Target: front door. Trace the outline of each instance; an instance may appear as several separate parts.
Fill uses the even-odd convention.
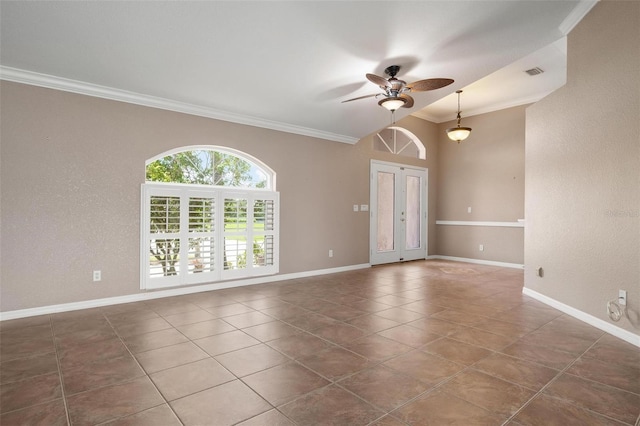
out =
[[[427,170],[422,168],[372,161],[371,166],[370,203],[371,207],[370,234],[370,261],[371,265],[421,259],[426,258],[427,189]]]

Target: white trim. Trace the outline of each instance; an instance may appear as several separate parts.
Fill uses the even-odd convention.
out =
[[[436,225],[443,225],[466,226],[474,226],[497,227],[517,227],[524,228],[524,221],[511,222],[477,221],[456,221],[436,220]]]
[[[129,295],[98,299],[32,308],[4,312],[0,312],[0,321],[71,311],[119,304],[136,302],[216,290],[288,280],[350,271],[368,268],[372,266],[368,263],[325,269],[253,278],[209,284],[138,293]]]
[[[553,92],[554,90],[527,96],[498,103],[488,105],[469,110],[465,110],[464,117],[466,118],[482,114],[489,113],[523,105],[531,104],[536,102]],[[448,117],[443,117],[439,115],[433,115],[423,109],[411,114],[412,116],[438,124],[450,121],[455,121]]]
[[[522,293],[563,312],[573,317],[597,328],[634,345],[640,347],[640,335],[635,334],[577,309],[535,291],[528,288],[524,287]]]
[[[410,142],[401,149],[400,151],[396,152],[397,147],[391,148],[382,137],[379,132],[376,134],[383,143],[391,153],[399,155],[401,151],[405,149],[411,142],[415,145],[418,150],[419,157],[417,158],[424,160],[426,159],[426,148],[421,140],[417,136],[407,129],[403,128],[399,126],[390,126],[380,130],[382,131],[386,129],[397,131],[399,131],[409,138]]]
[[[561,31],[564,36],[568,35],[571,31],[587,14],[598,2],[598,0],[581,0],[559,26],[559,30]]]
[[[392,162],[372,159],[371,161],[370,159],[370,173],[371,171],[371,163],[373,163],[390,166],[416,170],[421,171],[427,171],[428,173],[428,168],[420,166],[416,166],[403,163]]]
[[[25,84],[101,98],[172,111],[256,127],[350,144],[358,143],[359,138],[322,131],[315,129],[238,114],[228,112],[208,107],[113,88],[25,70],[0,65],[0,79]]]
[[[479,259],[466,258],[449,256],[439,255],[431,255],[426,258],[429,259],[435,259],[455,261],[462,262],[478,264],[511,268],[520,269],[524,269],[524,265],[522,264],[511,263],[495,261]]]
[[[548,95],[556,89],[545,92],[539,93],[532,95],[510,100],[484,107],[481,107],[466,111],[464,115],[466,118],[474,116],[503,110],[524,105],[535,103]],[[441,122],[451,121],[450,119]]]
[[[428,251],[428,180],[429,176],[427,168],[399,163],[383,161],[372,159],[370,162],[370,198],[369,219],[370,223],[369,242],[369,256],[370,264],[380,265],[389,263],[422,259],[426,259]],[[400,248],[402,244],[390,251],[386,252],[377,252],[377,232],[376,228],[377,218],[377,183],[374,179],[374,171],[384,171],[391,173],[403,175],[412,171],[420,175],[421,181],[421,198],[420,207],[422,216],[420,227],[421,241],[420,248],[403,250]],[[397,179],[394,184],[395,192],[394,211],[401,208],[397,205],[404,203],[395,195],[400,194],[401,179]],[[394,235],[403,235],[399,227],[400,222],[395,220],[394,229]],[[401,252],[410,254],[405,258],[401,258]]]
[[[272,191],[257,191],[250,189],[227,187],[210,187],[163,183],[159,185],[154,182],[147,182],[141,185],[142,200],[141,245],[141,290],[169,288],[181,285],[185,286],[200,283],[224,281],[235,279],[277,274],[279,270],[279,193]],[[224,226],[224,202],[227,198],[232,199],[237,198],[246,201],[247,223],[253,223],[253,216],[256,201],[269,200],[273,202],[273,229],[258,231],[248,225],[245,230],[227,231]],[[180,240],[180,256],[178,272],[172,276],[152,276],[150,269],[151,264],[150,241],[167,238]],[[151,198],[165,196],[179,198],[179,215],[180,225],[178,230],[156,232],[150,232]],[[188,262],[189,240],[196,237],[212,238],[214,259],[211,270],[207,269],[197,274],[190,272]],[[210,198],[214,204],[213,230],[193,232],[189,229],[189,214],[190,198]],[[225,239],[241,237],[247,242],[246,252],[246,267],[228,270],[224,268]],[[273,248],[273,263],[258,266],[253,264],[253,250],[249,249],[257,239],[271,237]]]
[[[440,119],[434,115],[429,113],[426,109],[422,109],[412,113],[409,115],[411,116],[425,120],[436,124],[440,122]]]

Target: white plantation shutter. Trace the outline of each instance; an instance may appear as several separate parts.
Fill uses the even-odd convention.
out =
[[[259,249],[254,251],[253,266],[259,268],[270,268],[276,266],[276,240],[275,235],[276,227],[276,206],[277,198],[272,198],[263,197],[254,199],[253,217],[254,229],[254,236],[253,234],[254,246]]]
[[[179,262],[181,213],[180,191],[164,187],[162,191],[151,191],[146,195],[144,204],[145,212],[143,217],[147,218],[144,224],[145,232],[145,237],[142,245],[144,253],[143,262],[143,273],[145,280],[153,287],[178,285],[180,268]]]
[[[241,270],[247,269],[247,235],[248,201],[246,197],[239,193],[232,193],[226,195],[224,199],[224,211],[223,215],[224,231],[223,238],[224,256],[223,269],[226,271],[242,271],[234,274],[227,272],[226,277],[241,276],[245,273]]]
[[[142,184],[142,249],[141,288],[150,289],[217,281],[227,279],[273,274],[278,273],[278,211],[279,193],[262,190],[241,190],[216,187],[211,188],[157,183]]]
[[[224,229],[223,236],[224,258],[222,274],[222,279],[227,279],[259,275],[274,274],[278,272],[278,250],[277,227],[278,220],[277,207],[279,198],[276,192],[228,191],[224,198]]]
[[[196,283],[210,281],[215,281],[218,277],[217,273],[218,269],[215,262],[217,252],[216,247],[217,240],[216,235],[216,222],[215,217],[217,206],[217,194],[207,191],[186,190],[186,196],[188,203],[188,211],[185,219],[188,225],[188,234],[187,275],[184,280],[188,283]]]

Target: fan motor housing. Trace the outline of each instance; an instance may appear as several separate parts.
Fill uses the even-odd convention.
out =
[[[391,65],[385,69],[385,73],[390,76],[393,77],[397,74],[400,69],[400,66],[396,65]]]

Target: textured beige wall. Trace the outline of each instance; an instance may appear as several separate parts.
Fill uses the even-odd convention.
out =
[[[437,225],[436,237],[438,244],[438,255],[464,258],[484,261],[501,262],[519,265],[524,265],[524,235],[523,228],[507,227],[471,226]],[[479,250],[479,245],[483,245],[484,251]]]
[[[637,318],[640,311],[640,2],[605,1],[598,3],[568,36],[568,72],[566,85],[528,109],[526,132],[526,175],[525,286],[551,298],[606,321],[606,302],[616,298],[619,288],[627,290],[633,322],[625,319],[615,324],[637,334],[640,330]],[[544,278],[535,276],[535,267],[544,267]]]
[[[473,129],[470,137],[459,144],[448,139],[445,130],[455,125],[455,121],[440,124],[438,130],[439,141],[438,166],[437,220],[461,221],[515,222],[524,217],[525,105],[469,117],[463,117],[462,124]],[[523,229],[490,227],[437,225],[437,254],[442,255],[520,264],[524,263]],[[479,244],[484,244],[484,251],[479,251]]]
[[[112,101],[3,81],[1,87],[0,205],[1,231],[0,311],[7,311],[139,293],[140,186],[144,181],[145,160],[176,147],[195,145],[221,145],[241,150],[262,160],[276,171],[278,190],[281,195],[281,273],[292,273],[361,264],[369,262],[369,218],[366,212],[352,212],[352,204],[369,204],[369,166],[371,158],[399,162],[403,157],[373,151],[370,136],[356,145],[350,145]],[[421,137],[434,134],[433,125],[418,119],[406,119],[407,127]],[[92,270],[102,270],[102,282],[92,283]],[[426,167],[428,162],[408,159],[408,163]],[[334,249],[334,258],[328,258],[328,249]]]

